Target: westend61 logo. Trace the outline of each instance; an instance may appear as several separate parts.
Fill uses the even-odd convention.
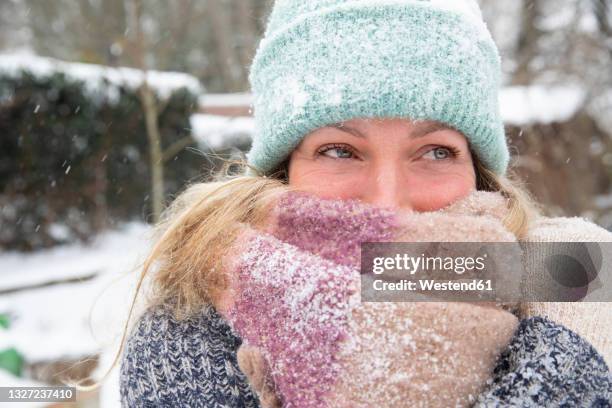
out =
[[[580,242],[499,242],[495,243],[469,242],[368,242],[361,245],[362,301],[491,301],[506,302],[529,301],[612,301],[612,243]]]

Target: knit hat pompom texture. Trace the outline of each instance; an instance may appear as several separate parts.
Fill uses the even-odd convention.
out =
[[[253,105],[256,128],[251,149],[247,155],[248,163],[266,174],[285,160],[307,134],[321,127],[357,118],[404,118],[414,120],[434,120],[447,124],[463,133],[483,164],[497,174],[505,173],[509,159],[503,123],[499,114],[498,96],[501,74],[499,53],[475,0],[277,0],[272,9],[264,36],[260,43],[251,67],[249,78],[254,98]]]

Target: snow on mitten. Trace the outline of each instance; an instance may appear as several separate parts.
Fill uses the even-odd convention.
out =
[[[234,301],[224,312],[234,328],[248,345],[259,348],[269,364],[276,391],[285,406],[398,406],[409,401],[411,405],[433,406],[466,405],[481,388],[492,370],[495,359],[516,328],[516,318],[502,309],[459,303],[359,303],[359,243],[365,241],[388,241],[404,234],[419,232],[418,238],[431,241],[450,236],[444,226],[471,211],[462,206],[449,206],[447,214],[421,213],[399,214],[356,202],[324,200],[293,193],[282,199],[275,211],[276,223],[271,223],[267,233],[246,229],[239,248],[242,252],[234,266]],[[462,228],[473,240],[494,241],[496,229],[498,241],[510,238],[501,223],[492,228],[490,212],[469,216],[476,230]],[[459,240],[468,240],[455,233]]]
[[[259,349],[267,362],[273,379],[274,389],[284,407],[327,407],[326,396],[333,392],[333,386],[342,369],[335,358],[346,335],[347,318],[351,306],[348,301],[358,301],[359,273],[350,267],[340,265],[279,240],[271,235],[244,226],[236,245],[229,249],[227,257],[231,294],[228,301],[217,308],[243,341],[241,348],[246,345]],[[258,376],[265,375],[266,368],[260,363]],[[257,383],[252,374],[248,377],[252,385]]]

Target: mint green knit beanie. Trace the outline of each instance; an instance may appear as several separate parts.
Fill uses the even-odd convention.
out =
[[[481,162],[497,174],[505,173],[510,158],[498,104],[501,70],[498,50],[484,22],[476,0],[276,0],[250,70],[249,80],[252,88],[255,132],[251,149],[247,154],[247,162],[266,175],[285,160],[307,134],[321,127],[357,118],[398,118],[434,120],[447,124],[463,133]],[[249,168],[246,174],[255,175]]]

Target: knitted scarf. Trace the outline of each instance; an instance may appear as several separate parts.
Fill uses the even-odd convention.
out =
[[[227,256],[229,275],[234,278],[231,285],[232,303],[222,312],[236,333],[245,341],[238,358],[265,406],[306,407],[396,407],[410,401],[411,406],[467,406],[473,403],[491,377],[497,358],[509,343],[518,325],[518,319],[509,311],[491,304],[431,302],[360,303],[360,242],[408,241],[511,242],[516,238],[500,223],[508,208],[499,193],[477,192],[437,212],[411,213],[379,208],[355,201],[319,199],[305,193],[292,192],[285,195],[274,208],[271,220],[264,232],[246,226]],[[262,379],[265,373],[270,374],[270,381]]]

